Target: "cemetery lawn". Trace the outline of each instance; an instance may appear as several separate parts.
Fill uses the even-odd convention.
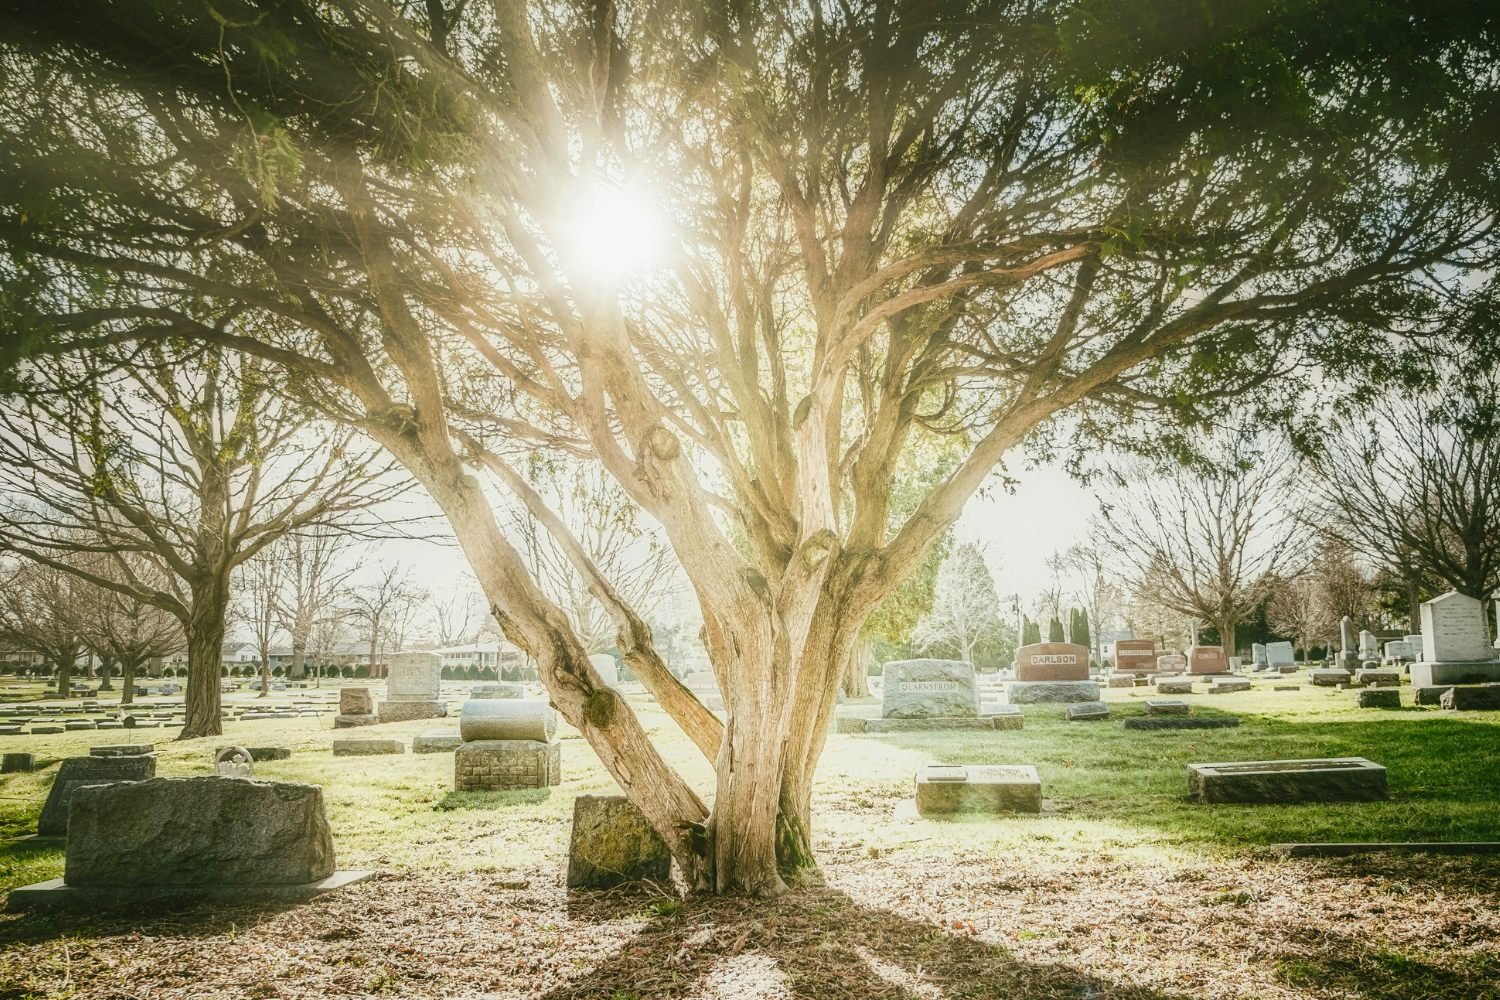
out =
[[[329,717],[228,723],[225,738],[173,744],[170,729],[0,738],[0,748],[37,753],[38,773],[5,776],[0,792],[0,890],[61,875],[60,847],[28,840],[59,758],[84,753],[89,745],[155,740],[161,775],[207,774],[217,745],[289,746],[291,760],[256,764],[256,776],[322,784],[341,868],[374,869],[375,879],[297,907],[191,906],[171,911],[0,917],[0,998],[391,997],[586,998],[1075,998],[1500,998],[1500,856],[1367,855],[1335,860],[1287,860],[1269,847],[1287,841],[1500,840],[1500,714],[1357,710],[1354,693],[1306,686],[1297,691],[1185,696],[1197,713],[1239,715],[1237,730],[1124,731],[1118,719],[1142,713],[1150,689],[1106,690],[1112,721],[1065,723],[1060,706],[1026,706],[1024,731],[832,735],[819,772],[816,815],[822,877],[775,901],[679,898],[669,888],[570,894],[562,886],[573,796],[615,790],[587,744],[563,740],[563,785],[546,791],[453,794],[451,754],[332,758]],[[1186,763],[1358,755],[1389,768],[1389,801],[1338,805],[1201,805],[1186,800]],[[911,810],[912,774],[921,763],[1034,763],[1043,779],[1043,815],[923,821]],[[659,711],[641,710],[676,762],[707,788],[710,769]],[[355,729],[353,736],[413,735],[438,725],[422,722]],[[844,706],[847,714],[878,715],[872,703]]]

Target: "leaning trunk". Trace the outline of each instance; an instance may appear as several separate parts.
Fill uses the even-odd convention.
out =
[[[852,649],[847,662],[847,667],[843,682],[843,692],[846,698],[870,698],[870,692],[868,683],[871,654],[871,642],[867,639],[861,639]]]
[[[178,739],[185,740],[222,734],[221,707],[221,684],[222,650],[229,591],[228,576],[226,572],[197,583],[192,587],[192,613],[185,627],[188,649],[188,674],[185,697],[186,709],[184,724]]]
[[[71,653],[67,653],[58,657],[58,697],[67,698],[71,696],[71,685],[75,656]]]

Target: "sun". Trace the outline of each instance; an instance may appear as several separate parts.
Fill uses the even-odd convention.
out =
[[[641,275],[662,264],[667,246],[667,225],[660,201],[642,185],[618,185],[605,182],[587,184],[571,201],[564,215],[565,229],[562,249],[581,274],[612,285],[630,277]]]

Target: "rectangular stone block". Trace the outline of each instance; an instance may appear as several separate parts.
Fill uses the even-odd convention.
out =
[[[403,740],[391,738],[374,738],[364,739],[346,738],[332,740],[332,751],[334,756],[349,756],[399,754],[404,754],[407,746]]]
[[[1022,646],[1016,653],[1016,676],[1019,681],[1028,682],[1067,681],[1085,681],[1089,679],[1089,653],[1086,646],[1056,641]]]
[[[339,690],[339,714],[344,715],[368,715],[374,713],[374,702],[368,687],[346,687]]]
[[[1109,707],[1105,702],[1096,701],[1072,704],[1068,705],[1065,711],[1065,718],[1070,721],[1089,721],[1108,720],[1110,713]]]
[[[555,739],[549,742],[518,740],[489,740],[465,742],[455,752],[455,792],[547,788],[561,783],[560,742]]]
[[[864,719],[859,731],[867,734],[956,730],[1017,730],[1023,728],[1024,720],[1018,706],[994,706],[994,713],[974,718],[901,719]]]
[[[459,734],[450,732],[434,731],[421,734],[413,739],[412,746],[413,753],[439,753],[456,751],[462,744],[462,740]]]
[[[1107,685],[1110,688],[1133,688],[1136,683],[1136,677],[1132,674],[1113,674],[1108,678]]]
[[[918,771],[915,780],[916,809],[922,816],[945,815],[969,812],[995,813],[1016,812],[1039,813],[1042,807],[1041,783],[1035,767],[1027,765],[930,765]]]
[[[882,718],[899,718],[975,717],[980,713],[973,666],[967,662],[931,659],[888,661],[882,669]]]
[[[1316,669],[1309,672],[1309,680],[1314,686],[1333,687],[1350,683],[1353,674],[1341,669]]]
[[[0,759],[0,773],[21,773],[34,771],[35,766],[35,758],[32,753],[20,752],[6,752]]]
[[[1450,689],[1452,685],[1430,685],[1432,686],[1413,687],[1414,703],[1419,706],[1436,706],[1440,705],[1441,696]]]
[[[566,882],[567,888],[608,888],[628,883],[647,881],[665,883],[670,880],[671,857],[665,842],[646,821],[638,809],[623,796],[580,795],[575,799]]]
[[[1443,693],[1439,700],[1440,708],[1447,710],[1467,710],[1500,711],[1500,685],[1483,685],[1481,686],[1454,686]]]
[[[1122,639],[1114,642],[1113,647],[1114,670],[1124,672],[1150,673],[1155,671],[1158,657],[1155,641],[1150,639]]]
[[[1189,714],[1190,708],[1187,702],[1177,699],[1147,699],[1146,704],[1148,715],[1157,716],[1184,716]]]
[[[1233,717],[1168,717],[1157,716],[1155,717],[1137,717],[1124,720],[1123,728],[1130,730],[1195,730],[1232,728],[1240,726],[1240,719]]]
[[[1361,757],[1188,764],[1189,795],[1204,803],[1273,803],[1315,801],[1362,801],[1384,799],[1387,793],[1387,775],[1384,767]]]
[[[1243,678],[1227,678],[1216,681],[1207,688],[1209,694],[1220,694],[1250,691],[1252,687],[1251,680]]]
[[[1500,681],[1500,662],[1476,661],[1443,663],[1435,662],[1416,662],[1410,668],[1411,683],[1415,687],[1443,686],[1461,684],[1480,684]]]
[[[855,717],[835,717],[835,732],[843,734],[861,734],[865,732],[867,722],[872,720]]]
[[[1355,672],[1354,683],[1359,687],[1372,686],[1400,687],[1402,674],[1399,670],[1363,668]]]
[[[1193,681],[1190,677],[1170,678],[1158,677],[1155,683],[1157,694],[1190,694],[1193,689]]]
[[[1032,682],[1016,681],[1008,684],[1006,688],[1008,702],[1013,705],[1044,703],[1056,703],[1067,704],[1099,700],[1100,685],[1094,681],[1038,681]]]
[[[1358,693],[1358,705],[1362,708],[1396,709],[1401,707],[1401,698],[1399,688],[1384,687],[1378,688],[1362,688]]]
[[[447,717],[447,703],[431,700],[400,700],[396,701],[387,700],[379,703],[379,720],[382,724],[388,723]]]

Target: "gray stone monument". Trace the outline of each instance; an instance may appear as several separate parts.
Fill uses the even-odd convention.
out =
[[[1351,673],[1360,667],[1361,661],[1356,644],[1354,631],[1351,617],[1346,615],[1342,618],[1340,626],[1340,651],[1337,666]]]
[[[1422,687],[1445,684],[1481,683],[1500,680],[1500,662],[1489,642],[1483,604],[1474,598],[1451,591],[1421,605],[1423,646],[1422,658],[1410,667],[1413,687]]]
[[[632,882],[651,881],[665,883],[670,879],[671,858],[666,844],[645,820],[638,809],[622,795],[579,795],[575,800],[566,882],[567,888],[608,888]]]
[[[974,671],[972,665],[963,661],[919,659],[887,662],[883,668],[882,718],[975,718],[980,714]]]
[[[1269,664],[1266,644],[1259,643],[1252,643],[1252,662],[1253,668],[1259,670],[1267,668]]]
[[[1266,644],[1267,663],[1270,668],[1285,672],[1282,668],[1290,668],[1295,669],[1296,664],[1294,648],[1291,642],[1281,641]]]
[[[447,713],[446,705],[441,696],[441,658],[438,654],[426,652],[405,652],[392,655],[389,666],[387,698],[380,704],[379,716],[382,723],[444,717]]]
[[[155,777],[157,759],[153,753],[124,756],[90,756],[65,759],[60,766],[38,821],[38,835],[44,837],[64,835],[68,830],[71,800],[76,790],[83,786],[103,783],[143,781]]]

